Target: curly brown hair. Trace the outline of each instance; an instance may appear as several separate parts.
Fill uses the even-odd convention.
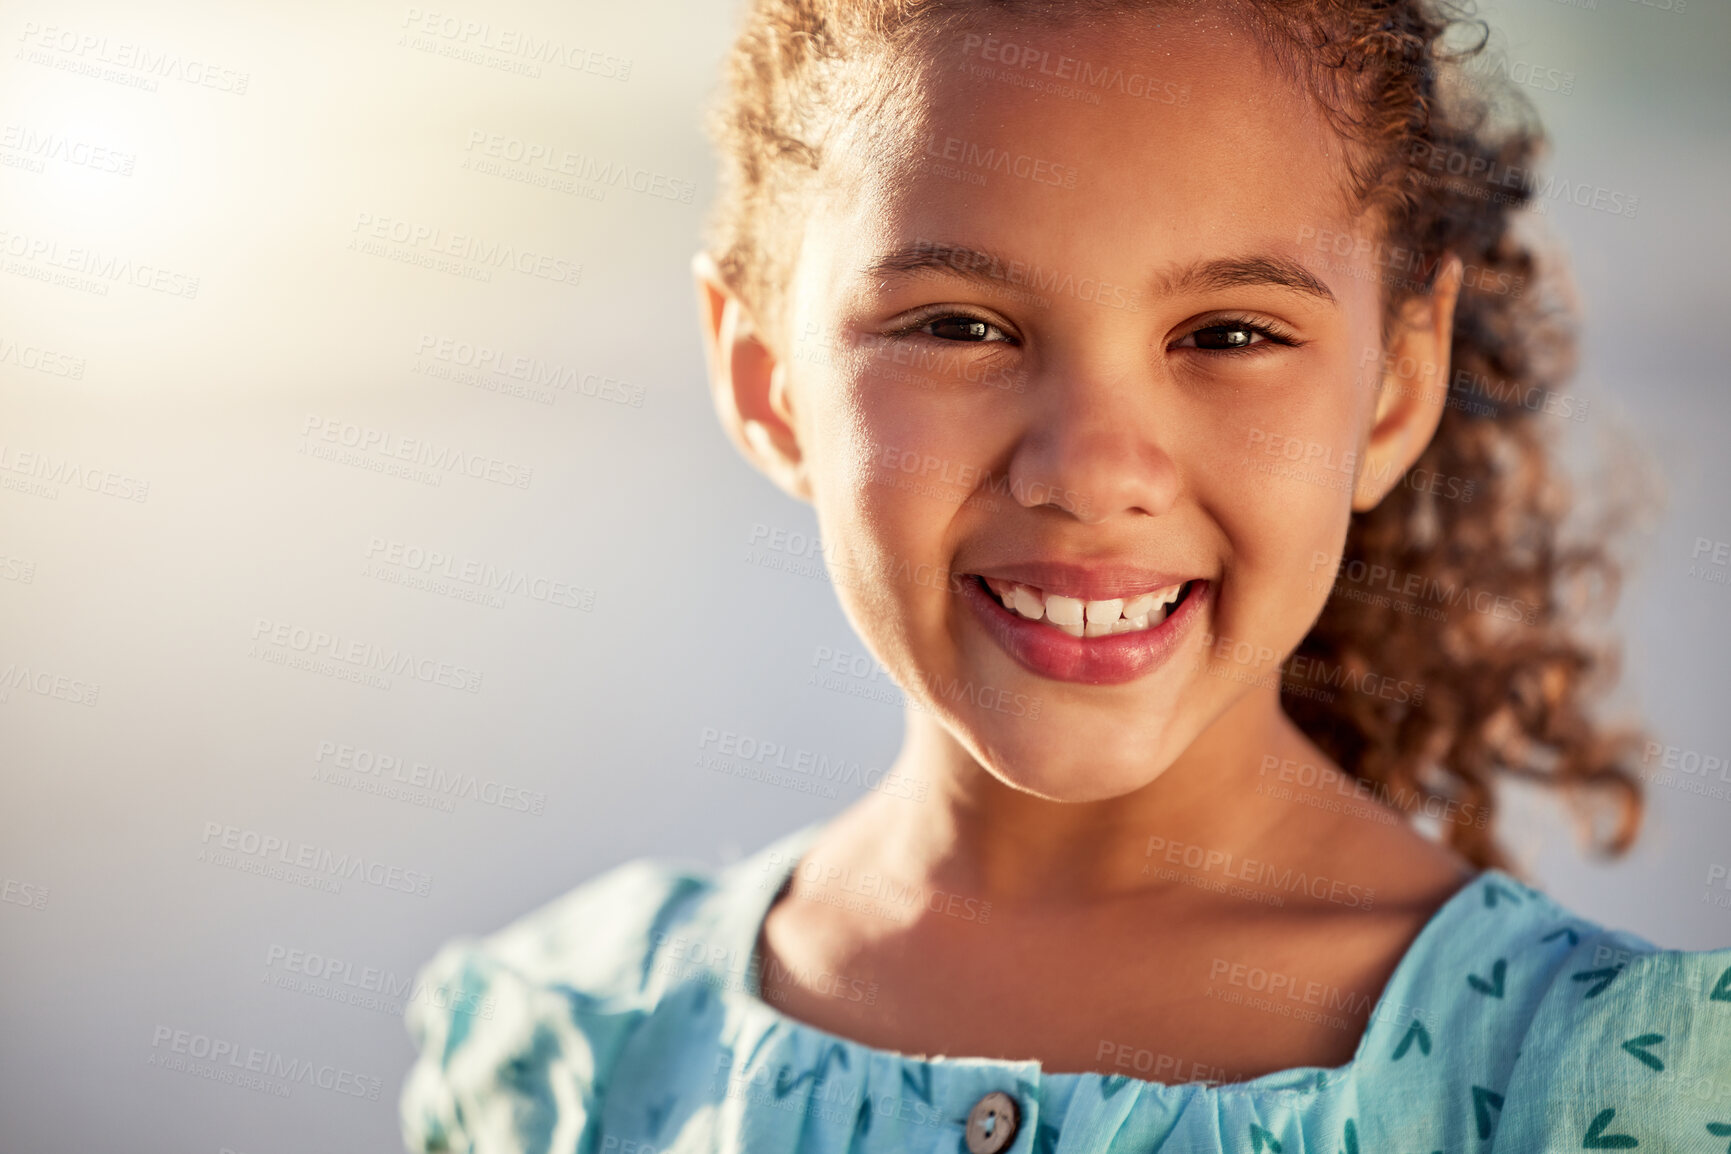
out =
[[[1628,765],[1639,734],[1597,723],[1590,707],[1616,675],[1616,651],[1586,628],[1615,598],[1621,572],[1602,531],[1569,543],[1561,527],[1573,504],[1540,415],[1582,404],[1558,390],[1574,370],[1576,318],[1563,270],[1522,227],[1545,137],[1524,95],[1484,73],[1489,30],[1447,0],[1220,0],[1256,30],[1276,63],[1317,102],[1348,144],[1348,188],[1361,211],[1378,213],[1383,247],[1385,338],[1413,298],[1429,294],[1448,254],[1464,265],[1440,427],[1409,474],[1465,480],[1467,499],[1438,500],[1434,485],[1398,484],[1374,510],[1353,515],[1342,557],[1326,559],[1332,596],[1283,672],[1283,708],[1315,743],[1385,800],[1409,811],[1492,815],[1499,774],[1557,789],[1578,806],[1587,835],[1594,851],[1620,855],[1633,841],[1643,811],[1639,777]],[[941,39],[1002,16],[1044,22],[1161,11],[1179,0],[751,0],[710,123],[724,174],[707,241],[724,278],[761,318],[776,316],[808,195],[849,133],[868,132],[913,91],[915,69],[883,67],[930,50]],[[1442,838],[1475,865],[1515,869],[1486,819],[1441,822]],[[1339,680],[1393,672],[1423,688],[1402,702],[1367,693],[1317,692],[1315,669],[1335,670]]]

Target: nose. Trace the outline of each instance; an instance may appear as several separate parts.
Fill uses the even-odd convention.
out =
[[[1145,387],[1119,378],[1116,385],[1101,375],[1069,372],[1061,383],[1043,382],[1038,387],[1048,400],[1038,408],[1010,460],[1008,474],[1011,492],[1024,507],[1051,506],[1087,525],[1099,524],[1126,513],[1159,516],[1173,509],[1182,484],[1176,463],[1157,439],[1156,421],[1146,411]]]

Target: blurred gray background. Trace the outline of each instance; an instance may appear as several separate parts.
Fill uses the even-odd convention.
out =
[[[612,864],[650,852],[721,863],[849,803],[699,768],[700,735],[713,728],[886,767],[900,741],[893,687],[874,700],[806,684],[818,651],[861,653],[821,572],[810,515],[750,471],[718,434],[705,392],[687,264],[714,178],[698,117],[732,28],[732,5],[718,2],[277,5],[24,3],[0,15],[0,802],[0,1150],[268,1153],[399,1149],[395,1101],[411,1052],[400,1018],[404,981],[450,935],[491,930]],[[1645,716],[1659,742],[1646,836],[1615,866],[1586,864],[1548,802],[1513,796],[1504,836],[1547,889],[1583,914],[1680,948],[1731,946],[1731,769],[1731,723],[1731,515],[1723,303],[1731,177],[1731,14],[1709,0],[1521,0],[1486,11],[1556,140],[1552,173],[1639,202],[1633,217],[1549,199],[1544,216],[1570,245],[1586,309],[1585,421],[1555,421],[1580,459],[1632,437],[1662,476],[1668,504],[1638,540],[1620,618],[1628,658],[1620,706]],[[330,1087],[296,1084],[288,1097],[153,1065],[178,1033],[338,1071]],[[248,868],[302,855],[362,863],[334,893]],[[410,653],[413,665],[368,684],[348,656]],[[573,161],[563,179],[514,158],[530,151]],[[339,658],[296,666],[318,633]],[[629,170],[620,185],[581,179],[601,165]],[[1630,484],[1620,468],[1585,478],[1588,487]],[[579,68],[529,57],[548,41]]]

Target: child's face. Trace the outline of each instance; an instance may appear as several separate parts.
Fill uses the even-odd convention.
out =
[[[1151,782],[1211,724],[1251,694],[1275,708],[1279,665],[1304,636],[1327,598],[1353,506],[1375,504],[1428,441],[1442,404],[1436,388],[1383,388],[1380,267],[1354,238],[1377,239],[1346,205],[1341,141],[1244,34],[1210,16],[1060,29],[1002,22],[993,37],[966,37],[927,68],[927,123],[902,135],[899,157],[874,156],[812,213],[788,293],[770,394],[784,386],[795,490],[811,495],[847,616],[894,677],[997,777],[1047,797],[1078,801],[1116,797]],[[1113,635],[1076,637],[1052,624],[1077,601],[1125,599],[1190,582],[1165,621]],[[1447,315],[1424,320],[1399,351],[1436,359],[1447,347]]]

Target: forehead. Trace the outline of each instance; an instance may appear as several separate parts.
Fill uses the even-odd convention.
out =
[[[916,64],[917,79],[869,147],[855,146],[833,206],[852,218],[853,226],[834,231],[848,250],[919,240],[974,243],[1138,284],[1161,268],[1243,252],[1278,253],[1318,263],[1313,238],[1359,225],[1346,190],[1346,143],[1252,31],[1216,9],[1063,22],[1002,20],[945,36]]]

